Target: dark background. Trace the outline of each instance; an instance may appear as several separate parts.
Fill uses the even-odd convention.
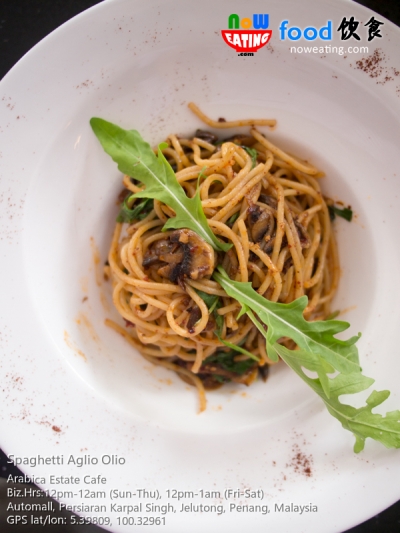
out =
[[[99,2],[94,0],[12,0],[0,0],[0,80],[21,57],[40,40],[66,21]],[[400,533],[400,501],[390,508],[364,523],[346,532],[347,533]],[[363,0],[358,2],[366,6],[400,26],[400,0]],[[0,451],[0,477],[6,478],[9,473],[15,474],[19,471],[14,467],[6,464],[7,457]],[[58,525],[55,530],[64,533],[71,531],[79,531],[83,533],[91,533],[103,531],[93,526],[79,526],[72,529]],[[42,526],[34,527],[22,526],[22,533],[37,533],[44,530]],[[17,533],[19,528],[15,526],[6,526],[0,523],[2,533]],[[0,493],[0,505],[5,508],[7,504],[5,496]],[[393,479],[393,483],[398,483],[398,479]],[[4,509],[0,509],[0,516],[4,512]]]

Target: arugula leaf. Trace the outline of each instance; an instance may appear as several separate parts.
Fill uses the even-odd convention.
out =
[[[221,305],[219,301],[219,297],[217,297],[212,304],[209,309],[209,313],[211,314],[212,312],[215,316],[217,310]],[[215,310],[215,314],[214,312]]]
[[[238,211],[232,215],[228,220],[226,223],[228,226],[232,227],[235,221],[236,221],[240,214],[240,211]]]
[[[211,312],[211,308],[215,309],[216,302],[219,300],[219,296],[210,294],[197,289],[195,289],[196,292],[203,300],[207,306],[207,307],[210,313]]]
[[[258,153],[256,149],[245,146],[242,145],[241,147],[251,156],[252,162],[252,168],[254,168],[256,166],[257,162]]]
[[[104,149],[118,165],[119,171],[141,181],[147,188],[135,194],[136,198],[153,198],[163,202],[174,210],[176,216],[168,220],[162,229],[176,228],[188,228],[194,231],[215,249],[225,251],[230,248],[231,244],[221,242],[214,234],[209,226],[201,204],[199,189],[193,198],[188,198],[184,190],[179,183],[171,166],[164,157],[161,150],[166,147],[166,143],[159,144],[157,158],[149,144],[145,142],[136,130],[125,130],[111,123],[99,118],[91,118],[90,123],[93,130]]]
[[[236,362],[234,358],[239,354],[236,351],[232,350],[228,352],[218,352],[214,355],[210,356],[204,360],[203,364],[211,363],[215,363],[220,365],[224,369],[228,371],[233,372],[240,375],[248,371],[255,363],[253,359],[249,359],[245,360],[237,361]]]
[[[341,209],[333,205],[329,205],[328,208],[331,220],[335,219],[336,215],[341,217],[350,222],[351,222],[353,214],[352,210],[349,207]]]
[[[203,179],[201,178],[205,178],[207,177],[205,173],[205,172],[207,168],[206,166],[203,166],[199,174],[198,175],[198,180]]]
[[[229,342],[224,339],[223,339],[217,334],[218,339],[225,345],[235,351],[247,356],[254,361],[259,362],[259,358],[258,358],[253,354],[240,346],[234,344]]]
[[[353,394],[367,389],[374,383],[373,379],[365,376],[358,372],[345,375],[341,374],[329,379],[330,398],[327,397],[319,379],[310,378],[303,372],[302,367],[318,372],[320,361],[310,358],[310,354],[300,350],[292,351],[281,345],[276,344],[275,349],[288,366],[294,370],[323,400],[330,414],[339,420],[344,428],[350,431],[355,435],[356,441],[353,449],[357,454],[364,449],[365,439],[369,437],[389,447],[400,448],[400,410],[387,413],[385,417],[376,413],[372,413],[372,409],[385,401],[390,394],[389,391],[372,392],[366,401],[366,405],[358,408],[340,402],[338,397],[344,394]]]
[[[271,358],[277,360],[274,345],[281,337],[289,337],[301,348],[307,351],[316,353],[323,358],[335,369],[346,374],[360,370],[357,349],[354,343],[358,340],[359,335],[345,341],[337,339],[333,336],[349,328],[348,322],[334,320],[309,322],[303,318],[303,313],[308,301],[306,295],[288,304],[275,303],[268,300],[256,292],[249,283],[237,282],[230,279],[222,267],[218,267],[219,272],[214,272],[213,277],[220,284],[230,297],[235,299],[257,314],[258,316],[268,327],[265,333],[268,353]]]
[[[117,222],[124,223],[122,222],[128,223],[141,218],[141,215],[147,215],[153,207],[153,201],[150,199],[146,199],[138,204],[132,209],[129,205],[134,199],[134,195],[129,195],[122,203],[119,213],[116,220]],[[152,207],[149,209],[150,205]]]
[[[215,311],[214,309],[214,316],[216,321],[217,329],[215,332],[216,336],[218,336],[222,335],[223,326],[224,324],[224,320],[223,316],[218,314],[217,311],[218,308],[222,306],[221,305],[218,301]]]
[[[222,384],[223,384],[232,381],[224,377],[217,374],[212,374],[213,379],[218,382]]]
[[[230,280],[225,271],[219,266],[219,273],[214,273],[214,278],[228,294],[242,304],[241,314],[247,313],[267,340],[268,356],[275,360],[280,356],[323,400],[330,414],[339,420],[344,428],[352,432],[356,439],[354,450],[357,453],[363,450],[366,438],[371,438],[389,447],[400,448],[400,410],[389,412],[385,416],[375,413],[371,410],[385,401],[389,395],[389,391],[373,391],[367,399],[364,406],[357,408],[339,401],[340,395],[357,393],[367,389],[374,383],[373,379],[363,375],[359,366],[357,350],[354,344],[359,337],[354,337],[346,341],[337,340],[334,335],[348,328],[348,323],[334,320],[328,320],[307,323],[303,317],[303,311],[307,303],[307,297],[302,297],[289,304],[273,303],[262,297],[252,288],[250,283],[237,282]],[[279,337],[289,337],[295,341],[300,349],[290,350],[278,343]],[[303,369],[316,372],[318,377],[312,378],[306,375]],[[336,370],[340,372],[334,377],[328,376]],[[268,326],[266,330],[260,320]]]
[[[212,295],[204,292],[200,290],[195,289],[198,295],[203,299],[207,306],[210,314],[212,313],[216,322],[217,328],[216,332],[215,332],[217,336],[221,336],[224,322],[223,316],[219,315],[217,311],[221,306],[220,297],[216,295]]]

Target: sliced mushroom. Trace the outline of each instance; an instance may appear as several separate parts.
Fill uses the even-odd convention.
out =
[[[264,366],[259,366],[258,369],[259,374],[264,382],[267,380],[269,372],[269,366],[267,365],[262,365]]]
[[[311,243],[310,238],[304,226],[295,218],[294,219],[294,224],[297,230],[301,246],[304,249],[309,248],[309,247]]]
[[[124,188],[117,196],[116,205],[120,206],[121,204],[127,197],[128,196],[132,194],[128,189]]]
[[[275,210],[277,209],[277,205],[278,205],[277,199],[272,196],[263,194],[260,194],[258,201],[268,205],[274,209]]]
[[[218,136],[208,131],[197,129],[194,136],[205,141],[211,144],[215,144],[218,140]]]
[[[195,324],[199,321],[202,315],[201,312],[200,308],[196,305],[193,307],[188,309],[189,315],[189,317],[186,326],[186,327],[190,334],[194,333],[194,328]]]
[[[179,243],[183,257],[180,267],[180,277],[183,278],[187,277],[194,280],[200,279],[208,275],[211,275],[214,269],[214,249],[198,235],[194,231],[186,229],[179,229],[171,234],[170,239],[172,243]]]
[[[247,210],[251,237],[253,241],[259,243],[263,242],[268,243],[271,239],[275,229],[275,223],[274,210],[269,205],[263,204],[255,204],[250,206]]]
[[[214,269],[214,252],[212,247],[193,231],[188,229],[180,229],[173,232],[168,239],[164,239],[156,242],[147,250],[142,262],[144,269],[159,263],[158,274],[167,278],[174,283],[183,284],[185,278],[198,280],[208,275],[211,275]]]
[[[209,315],[209,318],[205,328],[204,328],[203,332],[215,331],[217,327],[216,321],[213,315]]]
[[[282,269],[282,273],[285,274],[293,264],[293,257],[290,255],[285,261],[283,266]]]
[[[224,138],[224,142],[232,142],[241,146],[243,146],[250,147],[254,145],[256,141],[255,141],[254,137],[248,135],[242,134],[237,134],[225,139]]]
[[[183,256],[175,255],[177,250],[179,247],[176,243],[171,243],[169,239],[163,239],[157,241],[147,250],[142,263],[143,267],[146,268],[161,261],[164,262],[178,262],[182,260]]]

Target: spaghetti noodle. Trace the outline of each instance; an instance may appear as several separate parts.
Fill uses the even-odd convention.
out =
[[[162,151],[175,171],[177,179],[189,197],[194,197],[198,186],[203,209],[213,233],[221,240],[233,246],[225,253],[216,251],[192,230],[186,229],[162,231],[165,222],[175,214],[171,208],[157,200],[152,201],[131,197],[144,187],[132,177],[124,176],[123,206],[136,217],[126,225],[121,220],[116,224],[105,272],[113,281],[113,299],[116,309],[126,322],[125,328],[108,319],[106,323],[117,331],[149,361],[175,371],[186,381],[196,386],[200,395],[200,411],[206,407],[205,389],[216,388],[229,381],[250,384],[260,374],[264,379],[271,361],[266,353],[265,340],[246,314],[239,316],[240,304],[228,296],[212,276],[214,269],[220,264],[233,280],[251,282],[254,289],[270,301],[288,303],[303,295],[308,295],[308,305],[304,314],[308,320],[325,319],[330,313],[329,306],[337,287],[339,271],[338,256],[327,203],[322,195],[318,178],[324,176],[318,169],[275,146],[255,126],[275,126],[274,120],[211,121],[193,104],[189,104],[190,109],[211,128],[234,128],[250,126],[250,134],[236,134],[220,142],[213,133],[198,130],[193,138],[180,138],[173,134],[167,138],[168,147]],[[292,341],[280,339],[289,346]]]

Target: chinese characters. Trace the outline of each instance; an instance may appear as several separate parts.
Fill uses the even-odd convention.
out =
[[[352,16],[348,19],[344,16],[337,30],[341,32],[341,40],[349,40],[351,37],[359,41],[360,41],[360,37],[357,32],[360,22],[356,20]],[[375,37],[382,38],[382,36],[380,32],[380,28],[384,23],[376,19],[372,16],[368,22],[364,26],[368,28],[368,42],[372,41]]]

